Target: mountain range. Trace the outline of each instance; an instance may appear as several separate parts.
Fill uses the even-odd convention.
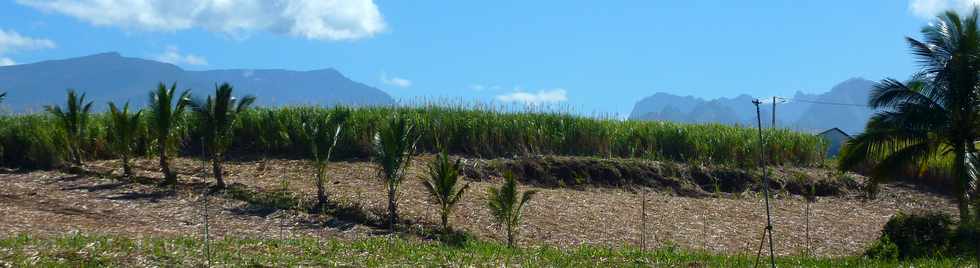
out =
[[[792,97],[778,99],[776,106],[776,126],[807,132],[819,132],[836,127],[849,134],[862,133],[868,120],[875,111],[866,106],[869,94],[874,87],[875,82],[860,78],[851,78],[836,85],[827,92],[820,94],[809,94],[797,91]],[[630,119],[645,120],[657,120],[690,123],[716,123],[753,126],[757,125],[756,108],[752,103],[754,97],[744,94],[731,98],[705,99],[689,96],[679,96],[666,93],[656,93],[637,102],[630,115]],[[772,99],[762,99],[769,102],[759,106],[763,126],[771,126],[772,106]]]
[[[176,82],[179,90],[190,89],[196,98],[212,94],[217,84],[227,82],[234,86],[236,95],[255,95],[260,105],[306,104],[330,106],[337,104],[360,105],[385,105],[394,103],[393,98],[381,90],[349,79],[336,70],[331,68],[307,71],[296,71],[276,69],[239,69],[196,71],[185,70],[173,64],[138,58],[124,57],[114,52],[74,58],[0,67],[0,91],[9,92],[4,105],[15,111],[38,111],[43,105],[58,104],[64,101],[66,90],[70,88],[87,94],[87,98],[100,106],[109,101],[121,102],[130,101],[140,106],[146,103],[149,92],[161,82],[169,85]]]

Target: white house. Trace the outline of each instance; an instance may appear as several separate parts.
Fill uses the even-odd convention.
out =
[[[852,137],[838,128],[835,127],[822,132],[816,135],[826,139],[829,144],[827,153],[827,157],[835,157],[839,152],[844,144],[852,139]]]

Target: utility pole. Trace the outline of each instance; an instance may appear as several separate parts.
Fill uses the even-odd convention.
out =
[[[761,122],[760,100],[757,99],[752,102],[756,107],[757,111],[757,117],[760,152],[760,158],[759,162],[760,168],[763,168],[763,189],[765,200],[767,222],[763,238],[763,242],[766,236],[768,236],[769,240],[770,263],[772,268],[775,268],[774,249],[774,245],[772,233],[773,228],[772,224],[769,199],[769,189],[768,169],[766,166],[765,157],[764,142],[762,133]],[[757,255],[756,263],[758,263],[759,256],[761,253],[762,248],[760,243],[759,253]]]
[[[204,249],[207,261],[207,267],[212,267],[210,244],[210,237],[209,233],[210,231],[208,209],[208,197],[210,189],[207,184],[207,164],[208,164],[205,147],[204,139],[202,137],[201,141],[202,151],[203,168],[204,172],[202,176],[203,186],[204,184],[203,199],[204,233]]]

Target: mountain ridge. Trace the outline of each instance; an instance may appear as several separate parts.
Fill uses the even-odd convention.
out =
[[[875,82],[855,76],[837,84],[827,92],[814,94],[798,91],[790,98],[784,98],[776,106],[776,126],[814,133],[835,127],[839,128],[850,134],[862,133],[867,120],[875,111],[863,105],[867,103],[869,94],[873,88]],[[747,94],[741,94],[731,97],[708,99],[691,96],[682,96],[661,92],[657,92],[638,101],[634,106],[629,118],[637,120],[656,120],[689,123],[717,123],[756,126],[756,107],[750,103],[755,98]],[[771,102],[759,106],[763,126],[771,126],[772,109]],[[852,105],[830,105],[825,103],[854,104]]]
[[[105,52],[85,56],[63,59],[47,60],[33,63],[0,67],[0,89],[9,93],[4,105],[16,111],[37,111],[41,106],[59,103],[63,100],[65,91],[70,88],[83,92],[100,107],[108,101],[122,102],[129,101],[139,106],[145,103],[149,91],[155,88],[158,83],[177,84],[178,90],[190,89],[195,96],[210,95],[217,84],[227,82],[235,87],[236,95],[256,95],[261,105],[280,105],[301,104],[330,106],[339,104],[352,105],[388,105],[396,103],[393,98],[381,90],[350,79],[334,68],[325,68],[301,71],[282,69],[243,69],[187,70],[173,64],[135,57],[126,57],[117,52]]]

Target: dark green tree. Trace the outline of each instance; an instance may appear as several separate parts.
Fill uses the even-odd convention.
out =
[[[870,95],[869,106],[881,110],[870,119],[865,132],[855,137],[842,151],[839,168],[850,171],[863,164],[870,164],[873,183],[900,176],[905,172],[920,170],[930,158],[952,157],[951,166],[960,216],[963,223],[971,220],[968,193],[970,186],[974,181],[966,171],[969,159],[976,149],[973,143],[976,139],[978,131],[978,92],[980,85],[980,34],[978,30],[978,12],[976,8],[965,18],[953,11],[945,12],[933,23],[921,29],[925,40],[906,38],[914,54],[918,59],[921,68],[908,82],[901,82],[891,78],[880,81]]]
[[[169,185],[175,185],[177,182],[177,177],[175,173],[171,171],[168,158],[168,154],[175,150],[178,142],[184,115],[190,96],[189,90],[185,90],[179,95],[174,96],[176,89],[176,83],[172,84],[169,90],[164,83],[159,83],[156,89],[150,92],[149,99],[149,112],[151,125],[151,129],[155,137],[161,170],[165,178],[165,183]]]
[[[314,183],[317,189],[317,194],[318,206],[326,205],[327,199],[325,189],[326,169],[345,123],[350,114],[350,110],[343,107],[339,107],[334,109],[331,113],[325,116],[313,116],[304,120],[303,126],[304,134],[308,139],[310,146],[310,150],[316,171]]]
[[[223,189],[226,185],[223,179],[222,163],[226,152],[232,140],[234,125],[240,114],[248,109],[255,101],[255,96],[247,96],[239,100],[232,96],[233,87],[226,82],[216,87],[215,94],[203,101],[197,100],[190,103],[197,116],[198,127],[204,136],[204,146],[212,164],[214,176],[217,182],[216,189]]]
[[[45,110],[56,117],[66,134],[66,139],[71,160],[76,165],[82,165],[82,154],[81,147],[85,136],[85,132],[90,113],[92,102],[85,102],[85,94],[78,95],[74,89],[69,89],[67,93],[67,98],[66,105],[64,109],[60,106],[45,106]]]
[[[414,130],[414,126],[406,116],[402,115],[394,115],[388,119],[388,121],[376,134],[374,140],[374,162],[380,167],[379,174],[387,186],[388,204],[388,223],[390,228],[394,230],[398,217],[397,213],[398,191],[399,187],[405,176],[406,171],[414,155],[416,144],[420,136]]]
[[[108,139],[110,146],[114,152],[121,158],[124,176],[129,176],[133,175],[129,161],[135,150],[137,136],[139,132],[141,111],[131,114],[129,110],[129,102],[125,103],[121,110],[113,102],[109,102],[110,120],[108,126]]]

